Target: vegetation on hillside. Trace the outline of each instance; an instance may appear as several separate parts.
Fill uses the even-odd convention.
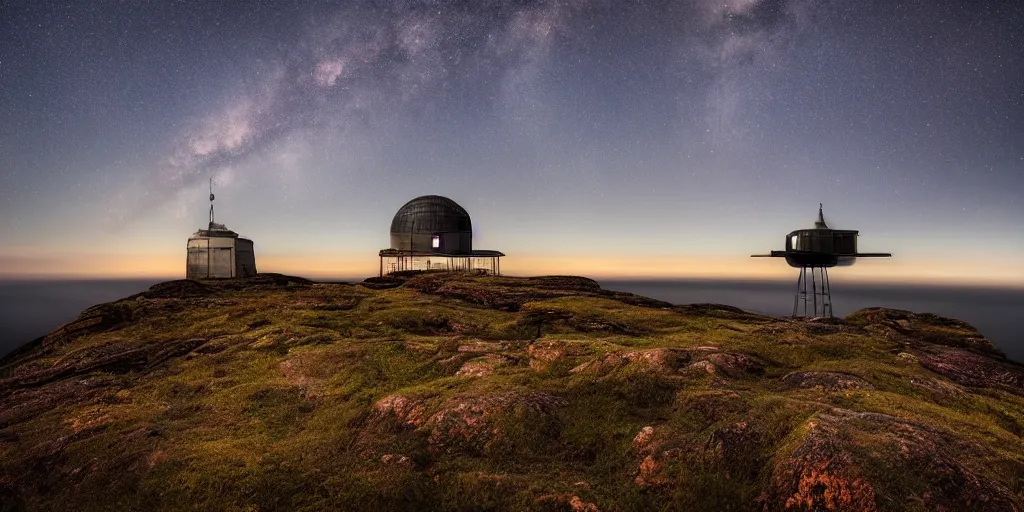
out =
[[[601,289],[594,281],[575,277],[518,278],[426,272],[371,280],[358,284],[323,284],[274,274],[232,281],[172,281],[132,297],[87,309],[79,319],[9,355],[0,366],[0,509],[286,510],[1023,510],[1024,499],[1024,367],[1006,359],[973,327],[953,319],[886,309],[864,309],[844,319],[803,320],[766,317],[719,305],[677,305]]]

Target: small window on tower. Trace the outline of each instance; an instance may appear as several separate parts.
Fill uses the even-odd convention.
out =
[[[793,235],[791,238],[791,250],[799,250],[799,239],[797,235]]]
[[[432,237],[432,247],[436,249],[440,247],[440,238],[437,234]]]

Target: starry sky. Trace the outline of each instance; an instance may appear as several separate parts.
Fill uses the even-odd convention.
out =
[[[376,0],[337,2],[274,2],[6,0],[0,14],[0,277],[183,276],[186,238],[208,221],[208,179],[214,178],[218,221],[256,242],[258,269],[315,277],[360,277],[377,272],[377,251],[387,246],[391,216],[407,200],[423,194],[444,194],[464,206],[474,218],[474,247],[504,251],[503,272],[516,274],[567,273],[601,277],[791,278],[795,272],[779,260],[748,258],[781,247],[788,231],[813,225],[819,201],[832,228],[861,230],[860,250],[895,253],[892,260],[867,261],[834,272],[835,280],[1024,284],[1024,5],[1017,1],[891,0]]]

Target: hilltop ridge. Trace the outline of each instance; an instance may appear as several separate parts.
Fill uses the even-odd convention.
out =
[[[345,510],[1024,510],[1024,366],[1008,360],[970,324],[936,315],[880,308],[863,309],[841,319],[777,319],[718,304],[679,305],[601,288],[594,280],[571,276],[516,278],[438,272],[410,273],[355,283],[320,283],[275,273],[227,281],[169,281],[139,294],[84,310],[78,319],[10,353],[0,363],[0,510],[46,509]]]

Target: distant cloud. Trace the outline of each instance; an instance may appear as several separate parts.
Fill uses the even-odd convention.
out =
[[[512,3],[492,1],[466,3],[452,0],[432,2],[389,2],[341,8],[308,24],[302,41],[245,77],[237,93],[226,97],[222,106],[191,122],[179,137],[161,169],[158,187],[171,191],[170,198],[229,165],[240,175],[246,173],[246,158],[278,147],[280,139],[305,130],[329,130],[337,133],[381,126],[414,108],[422,108],[449,92],[451,83],[472,74],[478,91],[492,88],[509,124],[534,131],[557,117],[545,100],[544,85],[539,79],[551,64],[553,49],[563,41],[571,40],[587,15],[602,9],[620,9],[624,6],[605,0],[556,0]],[[681,21],[680,41],[689,37],[687,51],[698,51],[715,78],[707,89],[707,125],[714,138],[726,141],[736,133],[750,85],[737,71],[749,64],[778,58],[788,41],[809,24],[816,0],[698,0],[691,9],[696,15]],[[155,204],[148,200],[139,207],[149,208]]]
[[[253,134],[254,113],[252,103],[248,101],[244,101],[229,108],[224,114],[206,119],[201,128],[189,136],[188,147],[191,154],[196,157],[205,157],[218,152],[228,152],[236,150],[250,140]]]
[[[410,16],[398,22],[397,31],[397,44],[408,57],[415,57],[428,50],[436,48],[437,40],[439,36],[439,23],[431,17]]]
[[[409,2],[394,2],[369,14],[359,9],[344,9],[311,25],[305,42],[271,72],[250,78],[251,86],[228,101],[222,108],[192,123],[182,136],[168,162],[166,185],[185,187],[223,166],[235,164],[294,130],[310,127],[345,129],[357,122],[380,122],[413,100],[426,98],[442,89],[449,74],[460,66],[497,65],[500,79],[495,85],[509,102],[520,105],[532,94],[530,86],[557,36],[569,36],[569,18],[596,2],[579,0],[516,3],[484,2],[470,7],[458,2],[439,2],[431,5]]]
[[[189,123],[180,135],[173,153],[166,159],[164,167],[164,184],[175,184],[184,186],[195,180],[203,178],[205,174],[243,158],[255,149],[275,132],[276,120],[282,115],[281,92],[286,77],[282,70],[278,69],[263,74],[252,85],[244,86],[219,109]]]
[[[314,74],[314,78],[319,85],[325,87],[333,86],[344,71],[345,61],[340,58],[322,61],[317,64]]]
[[[749,95],[763,84],[751,78],[749,72],[752,68],[769,68],[783,65],[788,48],[799,35],[813,24],[813,13],[823,3],[819,0],[702,0],[696,3],[701,22],[696,31],[700,35],[697,40],[703,49],[703,60],[713,75],[713,82],[708,89],[706,125],[714,143],[726,143],[743,134],[745,127],[741,119]],[[688,45],[684,51],[692,52],[694,47]]]

